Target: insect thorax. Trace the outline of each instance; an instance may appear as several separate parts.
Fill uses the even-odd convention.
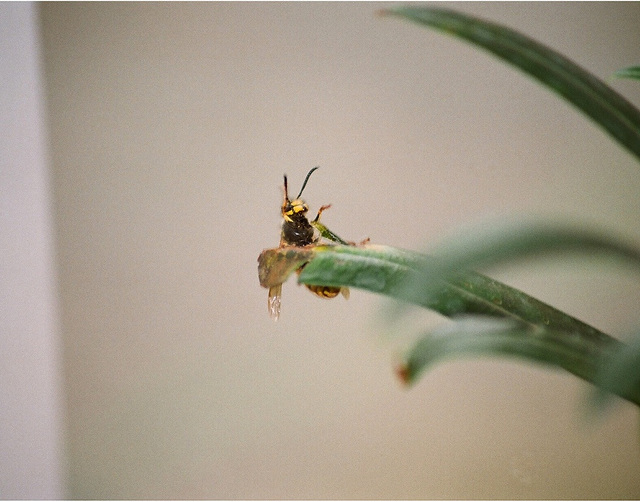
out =
[[[318,240],[315,230],[303,214],[299,214],[297,215],[293,215],[290,220],[285,220],[282,226],[282,239],[287,245],[304,246],[314,243]]]

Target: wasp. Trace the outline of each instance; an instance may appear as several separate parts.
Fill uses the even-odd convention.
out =
[[[284,178],[284,198],[281,210],[283,221],[281,230],[280,247],[292,246],[303,247],[316,245],[323,237],[338,244],[349,245],[354,244],[344,240],[331,231],[319,221],[321,215],[330,205],[321,206],[314,220],[310,221],[307,217],[309,206],[300,198],[310,177],[319,167],[314,167],[308,173],[297,196],[291,201],[288,192],[288,181],[285,173]],[[342,293],[345,298],[349,298],[349,288],[341,287],[314,285],[305,285],[309,290],[321,298],[333,298]],[[280,316],[282,283],[269,288],[268,299],[268,308],[270,316],[276,321]],[[304,265],[297,270],[298,275],[302,270]]]

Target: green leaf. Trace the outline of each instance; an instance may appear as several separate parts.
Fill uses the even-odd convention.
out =
[[[413,383],[421,372],[438,362],[447,359],[470,355],[512,356],[565,369],[575,375],[589,381],[594,381],[594,376],[599,375],[606,363],[614,353],[624,347],[621,343],[614,341],[606,345],[586,339],[579,334],[543,328],[532,328],[516,322],[491,318],[470,317],[454,321],[432,331],[421,339],[410,351],[403,366],[398,371],[405,382],[409,384]],[[628,386],[624,388],[612,387],[608,388],[640,406],[640,387]]]
[[[590,257],[595,253],[627,262],[640,268],[640,249],[634,245],[592,229],[573,224],[553,223],[523,218],[518,219],[485,221],[472,227],[460,229],[457,233],[433,249],[433,253],[443,257],[447,267],[453,270],[460,267],[482,267],[515,259],[530,258],[550,253],[587,253]]]
[[[610,395],[605,390],[611,393],[621,395],[637,394],[640,393],[640,333],[636,333],[629,345],[622,345],[618,348],[608,364],[603,366],[595,379],[600,388],[594,396],[596,403],[602,406],[609,404],[610,400]]]
[[[509,28],[447,9],[409,6],[411,7],[396,7],[383,11],[383,13],[402,17],[427,26],[439,29],[467,40],[487,50],[537,79],[583,111],[637,157],[640,158],[640,111],[624,98],[596,77],[557,52]]]
[[[300,283],[333,286],[350,286],[388,295],[401,300],[427,307],[451,318],[467,314],[490,316],[516,323],[517,329],[509,332],[510,340],[525,333],[536,333],[537,337],[509,345],[510,353],[536,361],[542,361],[562,368],[591,382],[595,379],[598,368],[596,364],[598,357],[611,353],[620,342],[592,327],[518,290],[474,272],[457,272],[455,277],[446,278],[442,260],[418,254],[381,246],[334,246],[316,255],[305,267],[299,277]],[[425,280],[424,270],[436,271],[426,290],[406,286]],[[505,353],[504,346],[487,339],[486,349],[498,355]],[[419,373],[417,365],[408,365],[407,379]],[[583,351],[589,356],[584,364],[578,365],[575,361],[585,357]],[[531,342],[537,341],[537,352],[532,351]],[[557,344],[564,338],[566,347]],[[548,334],[548,338],[541,338],[540,333]]]
[[[629,263],[640,268],[640,251],[634,246],[589,230],[566,225],[553,225],[536,222],[516,221],[505,223],[500,222],[485,224],[479,229],[468,230],[449,240],[434,250],[438,261],[423,262],[420,272],[413,280],[406,283],[407,289],[412,289],[411,295],[424,298],[437,291],[441,280],[446,279],[451,280],[456,278],[461,270],[480,268],[524,258],[553,253],[586,253],[591,257],[597,256]],[[522,317],[529,322],[540,324],[540,318],[527,318],[526,308],[523,306],[517,310]],[[553,325],[558,329],[572,329],[564,324],[564,316],[559,316]],[[505,294],[501,299],[502,303],[508,302],[512,295]],[[547,316],[553,320],[556,316],[549,310]],[[508,307],[513,310],[515,305]]]
[[[384,246],[369,245],[355,246],[320,246],[301,248],[290,247],[266,250],[261,255],[259,269],[261,284],[265,287],[283,283],[291,273],[302,268],[298,281],[304,284],[360,288],[432,309],[450,318],[456,318],[462,315],[486,316],[514,323],[494,332],[494,337],[471,340],[468,326],[463,326],[459,340],[463,345],[447,345],[447,356],[457,353],[450,347],[458,347],[460,352],[473,348],[498,355],[507,353],[560,367],[592,383],[599,377],[598,361],[606,361],[624,345],[598,330],[522,292],[485,276],[468,270],[469,265],[488,265],[534,254],[575,251],[616,257],[640,266],[640,254],[635,248],[589,231],[560,226],[550,227],[537,224],[524,224],[520,222],[515,229],[513,225],[494,226],[491,232],[469,233],[440,248],[441,256],[435,257]],[[637,389],[611,385],[605,388],[636,403]],[[427,360],[422,366],[414,362],[407,366],[407,378],[412,378],[432,361]],[[424,360],[423,355],[415,361]]]
[[[418,293],[406,287],[406,283],[416,276],[417,272],[426,266],[436,266],[432,257],[384,246],[365,245],[367,246],[327,246],[320,249],[302,271],[298,280],[304,284],[331,286],[349,286],[387,295],[404,301],[432,309],[446,316],[452,316],[464,313],[484,314],[498,316],[508,315],[495,302],[473,292],[465,290],[467,286],[445,281],[439,282],[437,292],[429,296]],[[472,288],[477,287],[486,292],[489,284],[498,284],[478,274],[471,273],[466,276]]]
[[[594,232],[569,226],[553,226],[532,222],[516,222],[508,224],[484,225],[483,230],[468,231],[440,246],[437,252],[440,259],[435,263],[424,263],[416,275],[407,281],[406,286],[410,291],[403,294],[426,298],[436,295],[442,280],[474,286],[474,276],[460,270],[502,263],[511,260],[543,254],[563,252],[579,252],[594,256],[613,257],[640,267],[640,252],[634,247]],[[612,353],[625,346],[598,330],[518,291],[500,284],[491,285],[485,280],[474,292],[488,299],[492,298],[520,324],[517,330],[500,331],[484,340],[470,340],[468,330],[463,330],[459,340],[455,341],[446,356],[472,349],[493,350],[495,354],[510,353],[559,366],[588,381],[600,383],[598,360],[609,361]],[[616,384],[606,380],[606,390],[633,400],[640,396],[638,388],[621,384],[626,381],[622,374],[631,368],[628,363],[617,375]],[[408,364],[405,374],[409,380],[422,369],[421,364]],[[538,329],[534,337],[530,337],[532,326]],[[427,340],[421,347],[432,343]]]
[[[640,66],[632,66],[623,69],[617,70],[614,74],[615,77],[622,78],[640,79]]]

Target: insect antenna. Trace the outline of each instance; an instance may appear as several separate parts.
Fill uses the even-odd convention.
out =
[[[309,171],[304,181],[301,189],[299,193],[295,199],[299,199],[303,192],[310,177],[312,173],[318,169],[319,169],[319,166],[316,166]],[[286,189],[286,176],[285,178],[285,191]]]
[[[288,194],[288,189],[287,176],[288,175],[284,174],[284,192],[285,200],[288,201],[289,201]]]

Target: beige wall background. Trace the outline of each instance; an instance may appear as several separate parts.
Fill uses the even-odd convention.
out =
[[[382,3],[231,3],[161,4],[47,3],[39,5],[49,120],[64,363],[69,497],[95,498],[640,498],[638,410],[622,402],[600,420],[590,417],[585,406],[588,386],[568,375],[506,360],[455,361],[438,366],[409,391],[398,385],[392,370],[402,344],[378,325],[384,299],[354,290],[350,300],[319,301],[291,281],[284,286],[282,320],[274,324],[266,314],[266,291],[258,286],[256,260],[261,249],[277,245],[283,171],[297,189],[311,166],[322,165],[304,193],[313,213],[321,204],[334,203],[323,221],[343,237],[425,250],[460,226],[496,217],[530,215],[600,227],[640,244],[640,179],[637,162],[573,108],[516,71],[461,42],[403,21],[375,16]],[[554,47],[606,80],[615,69],[638,63],[640,8],[638,3],[462,3],[454,7],[510,25]],[[639,273],[581,257],[523,263],[491,271],[492,275],[620,337],[638,323]],[[638,82],[616,80],[612,86],[640,105]],[[415,314],[424,326],[444,322],[436,315]]]

